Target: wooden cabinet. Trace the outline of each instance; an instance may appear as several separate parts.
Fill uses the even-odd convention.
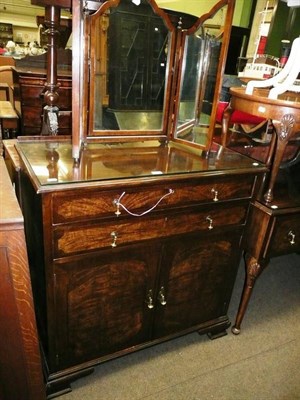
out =
[[[241,325],[245,316],[249,302],[251,298],[255,284],[258,278],[269,264],[270,259],[274,257],[295,253],[300,254],[300,195],[299,162],[288,168],[282,168],[279,172],[274,190],[275,198],[270,202],[268,202],[260,196],[251,204],[242,243],[241,245],[245,253],[245,262],[246,270],[244,287],[242,292],[241,299],[235,322],[231,332],[238,335],[241,331]]]
[[[102,2],[72,2],[73,33],[72,93],[72,139],[54,137],[34,138],[18,138],[17,149],[21,161],[18,184],[20,200],[25,219],[26,237],[37,318],[43,352],[48,395],[52,396],[69,391],[71,381],[91,372],[94,366],[105,361],[190,332],[206,333],[212,338],[224,335],[230,324],[227,313],[241,253],[240,244],[247,218],[249,205],[266,170],[264,165],[212,143],[216,106],[215,99],[210,113],[205,113],[201,104],[207,87],[205,78],[208,68],[199,61],[208,55],[201,42],[206,37],[205,22],[218,14],[222,16],[223,26],[214,88],[208,87],[216,100],[219,96],[234,8],[234,0],[221,0],[215,6],[205,5],[205,14],[196,18],[173,12],[168,13],[158,7],[154,0],[138,2],[109,0]],[[190,87],[195,88],[190,115],[184,119],[184,127],[177,125],[183,81]],[[56,99],[55,50],[48,66],[47,98],[53,107]],[[108,106],[119,108],[118,118],[125,119],[118,127],[106,126],[105,114]],[[191,41],[200,54],[185,67]],[[49,41],[55,46],[55,35],[50,33]],[[186,129],[192,134],[187,137],[179,135]],[[56,14],[51,12],[52,23],[57,22]],[[202,117],[208,122],[203,131]],[[43,1],[47,7],[51,0]]]
[[[132,163],[124,164],[119,172],[118,148],[88,153],[91,157],[96,154],[107,166],[104,153],[110,156],[109,169],[91,167],[92,158],[76,171],[71,162],[70,144],[60,144],[57,150],[60,165],[64,165],[65,178],[59,175],[58,181],[48,180],[44,173],[48,164],[43,143],[23,142],[18,145],[23,166],[21,174],[21,200],[25,217],[28,249],[40,332],[48,373],[47,379],[48,393],[67,391],[72,380],[92,370],[93,366],[104,361],[189,332],[207,333],[212,338],[224,335],[230,324],[227,313],[241,253],[239,246],[246,220],[250,200],[255,192],[258,179],[265,170],[263,166],[252,164],[251,160],[228,150],[220,151],[215,165],[215,153],[205,158],[174,148],[170,145],[160,146],[157,154],[160,167],[175,172],[152,177],[146,172],[151,151],[137,147],[139,154],[143,153],[140,172],[145,179],[130,178]],[[134,153],[136,145],[127,151]],[[209,167],[217,170],[209,173]],[[104,174],[111,177],[104,180]],[[239,167],[234,167],[237,160]]]
[[[20,98],[21,106],[21,131],[22,135],[40,135],[42,128],[43,109],[46,104],[44,100],[44,97],[47,79],[45,70],[28,70],[20,68],[18,70]],[[72,78],[70,73],[58,74],[58,101],[57,105],[59,108],[59,126],[58,135],[70,135],[71,129],[72,89]]]
[[[173,240],[168,240],[162,244],[152,243],[129,245],[124,248],[103,251],[94,256],[90,255],[72,262],[54,265],[55,277],[55,302],[58,306],[55,313],[59,330],[56,334],[57,338],[57,353],[54,362],[60,368],[67,367],[100,357],[111,357],[123,350],[130,351],[131,346],[142,346],[153,341],[197,329],[204,332],[210,331],[224,334],[224,330],[229,324],[226,314],[235,277],[238,257],[237,245],[241,230],[237,228],[237,233],[224,238],[211,236],[209,240],[202,240],[201,235],[195,234]],[[207,250],[213,240],[214,252]]]
[[[269,205],[256,201],[251,206],[247,226],[244,237],[244,242],[242,246],[246,253],[246,270],[245,283],[238,312],[236,318],[232,331],[235,334],[239,334],[241,330],[241,325],[245,315],[249,301],[251,297],[256,280],[268,265],[270,258],[282,255],[300,252],[300,208],[299,201],[293,205],[286,199],[285,203],[281,203],[279,207],[274,203]]]

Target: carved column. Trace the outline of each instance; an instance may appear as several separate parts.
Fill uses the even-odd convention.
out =
[[[47,28],[46,33],[48,37],[47,66],[47,81],[45,88],[44,98],[46,105],[43,112],[43,122],[41,135],[57,135],[58,131],[58,113],[59,109],[57,105],[59,96],[58,92],[57,75],[57,53],[58,43],[57,36],[59,35],[60,15],[60,8],[52,5],[47,5],[45,8],[45,19],[44,23]]]

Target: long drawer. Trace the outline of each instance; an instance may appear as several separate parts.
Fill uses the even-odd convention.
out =
[[[44,97],[45,87],[43,84],[42,86],[24,85],[22,88],[22,105],[29,107],[43,107],[45,104]],[[57,105],[59,109],[66,110],[71,110],[72,105],[71,104],[71,88],[66,88],[60,87],[57,91],[59,95]]]
[[[137,188],[121,188],[117,190],[102,190],[96,189],[66,193],[66,191],[54,193],[52,198],[53,224],[65,223],[73,221],[81,221],[93,219],[100,217],[113,217],[116,215],[141,214],[150,212],[156,209],[168,209],[176,207],[188,207],[196,204],[203,203],[216,204],[223,201],[238,199],[247,199],[251,197],[254,180],[253,176],[246,176],[238,181],[236,176],[232,177],[220,177],[212,179],[203,179],[193,184],[165,184],[156,186]]]
[[[115,219],[115,222],[102,221],[79,224],[59,225],[54,228],[54,258],[59,258],[65,256],[93,251],[103,248],[115,247],[140,241],[145,240],[168,237],[197,231],[211,233],[225,228],[242,226],[245,222],[248,207],[248,203],[236,205],[231,204],[226,206],[226,211],[223,206],[205,207],[199,210],[191,209],[187,212],[175,212],[171,213],[166,216],[153,215],[144,217]]]

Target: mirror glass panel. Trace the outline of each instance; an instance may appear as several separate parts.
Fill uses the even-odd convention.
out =
[[[222,36],[224,24],[224,17],[228,6],[224,6],[211,18],[204,21],[194,33],[186,36],[185,40],[184,53],[182,64],[182,72],[181,76],[177,115],[175,133],[175,138],[181,139],[186,141],[205,146],[207,140],[211,117],[212,108],[217,80],[217,75],[222,42]]]
[[[90,28],[90,50],[89,73],[90,79],[88,100],[89,118],[88,135],[100,135],[107,134],[107,131],[115,132],[126,131],[129,135],[136,131],[161,131],[163,127],[164,108],[167,102],[166,95],[166,85],[168,73],[168,47],[171,39],[171,35],[162,17],[156,14],[149,1],[143,0],[138,5],[130,0],[120,0],[119,2],[113,1],[106,2],[111,7],[102,7],[97,12],[87,17],[87,22]]]

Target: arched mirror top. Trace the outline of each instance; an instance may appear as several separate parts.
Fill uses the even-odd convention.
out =
[[[98,6],[96,10],[84,9],[84,27],[87,37],[84,62],[85,68],[85,75],[90,77],[86,85],[86,114],[88,115],[86,131],[89,137],[135,137],[139,136],[152,137],[159,137],[166,136],[168,120],[168,108],[170,103],[171,81],[170,77],[175,48],[175,27],[166,13],[152,0],[133,1],[129,0],[108,0]]]
[[[73,91],[80,93],[78,102],[73,102],[73,137],[74,153],[78,154],[81,144],[90,141],[126,141],[156,139],[162,142],[172,140],[193,146],[196,145],[207,150],[211,143],[216,110],[215,105],[220,92],[226,58],[235,0],[199,0],[199,16],[163,8],[163,0],[123,0],[81,1],[73,1],[73,47]],[[202,119],[204,95],[210,90],[210,108],[203,140],[197,142],[186,128],[196,128]],[[204,78],[206,68],[212,70],[212,64],[208,60],[216,46],[213,85],[208,89],[208,80]]]

